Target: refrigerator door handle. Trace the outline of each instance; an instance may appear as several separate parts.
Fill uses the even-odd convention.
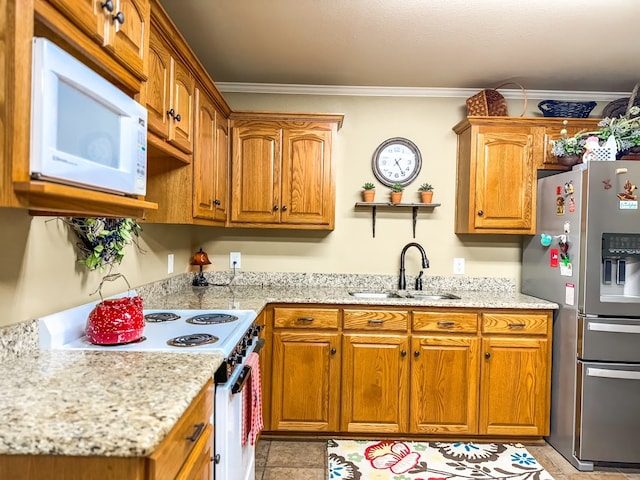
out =
[[[596,331],[612,333],[633,333],[640,334],[640,325],[614,324],[608,323],[592,322],[588,322],[588,330],[592,331]]]
[[[587,376],[595,377],[619,379],[640,380],[640,371],[614,370],[598,368],[588,367],[587,370]]]

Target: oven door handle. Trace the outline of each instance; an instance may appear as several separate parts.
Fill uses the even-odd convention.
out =
[[[251,376],[251,367],[246,365],[245,365],[242,370],[236,381],[231,389],[232,394],[236,394],[242,391],[247,381]]]

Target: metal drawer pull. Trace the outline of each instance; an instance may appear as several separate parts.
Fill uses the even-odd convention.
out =
[[[377,324],[375,325],[383,324],[384,322],[384,320],[382,319],[369,319],[368,322],[370,324]]]
[[[193,426],[196,428],[192,436],[186,437],[187,440],[194,442],[199,438],[201,434],[205,427],[205,423],[203,422]]]
[[[455,322],[451,321],[440,321],[436,324],[440,326],[447,327],[454,326],[455,324]]]
[[[615,333],[640,333],[640,326],[636,325],[616,324],[611,324],[595,322],[588,322],[588,330],[593,331],[597,331]]]
[[[313,322],[314,320],[314,318],[312,317],[298,317],[297,321],[300,322]]]
[[[608,378],[621,379],[640,380],[640,371],[614,370],[605,369],[597,368],[587,368],[587,376],[595,377]]]
[[[526,324],[524,323],[509,323],[509,327],[512,328],[522,328],[526,326]]]

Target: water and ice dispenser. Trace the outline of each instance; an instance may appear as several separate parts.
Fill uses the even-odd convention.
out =
[[[601,295],[627,297],[640,297],[640,234],[622,233],[602,233],[602,260]]]

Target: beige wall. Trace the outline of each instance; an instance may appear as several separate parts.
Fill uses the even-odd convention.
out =
[[[405,190],[405,200],[417,200],[417,185],[427,181],[435,186],[434,202],[443,204],[431,212],[420,211],[415,241],[424,246],[432,265],[425,275],[452,275],[453,257],[465,257],[467,275],[475,276],[519,278],[520,238],[505,236],[456,236],[453,232],[454,212],[456,139],[451,127],[464,117],[464,99],[384,97],[276,95],[224,94],[234,110],[306,111],[340,113],[345,115],[343,128],[338,132],[335,148],[337,186],[336,203],[336,229],[330,232],[214,228],[145,224],[141,244],[146,253],[140,253],[130,246],[120,269],[134,286],[167,277],[167,253],[175,254],[175,274],[190,271],[189,262],[191,253],[201,246],[210,254],[213,270],[227,270],[229,251],[242,252],[242,269],[253,271],[369,273],[398,273],[400,250],[412,239],[410,210],[377,212],[376,239],[371,236],[371,214],[369,210],[354,210],[354,203],[360,200],[360,187],[366,180],[378,184],[378,201],[386,198],[387,190],[377,183],[371,171],[371,156],[378,144],[389,137],[404,136],[415,142],[423,154],[423,167],[418,179]],[[101,276],[100,272],[88,272],[76,267],[73,237],[59,220],[30,216],[22,210],[0,209],[0,303],[3,308],[0,326],[16,323],[96,299],[88,295],[98,287]],[[407,274],[415,275],[419,269],[419,255],[411,249],[407,255]],[[121,281],[105,289],[106,294],[124,290],[127,286]],[[512,111],[519,111],[520,105],[515,103]]]

